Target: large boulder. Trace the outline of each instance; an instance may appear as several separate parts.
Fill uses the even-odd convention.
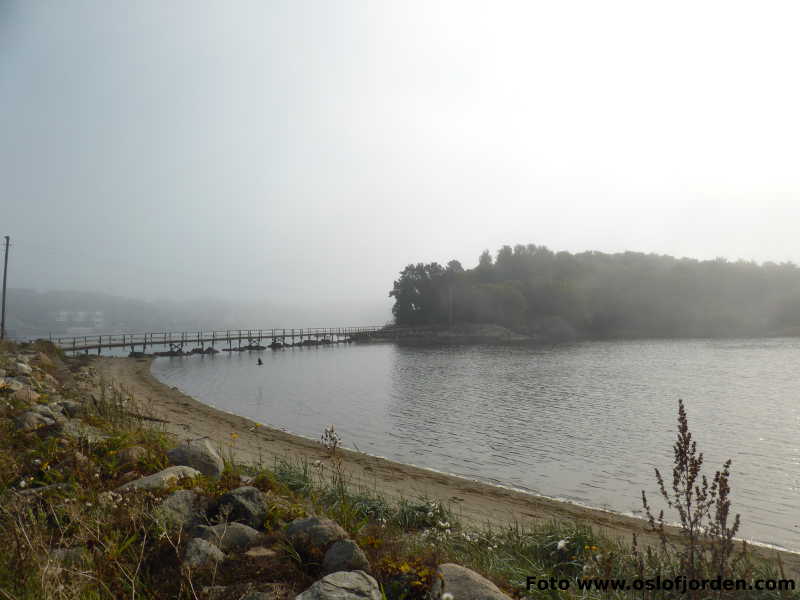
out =
[[[382,600],[382,595],[377,582],[369,575],[361,571],[351,571],[347,572],[338,572],[327,575],[315,583],[305,591],[297,596],[295,600]]]
[[[434,583],[431,590],[431,597],[440,598],[443,593],[449,593],[459,600],[511,600],[494,584],[480,575],[462,566],[451,563],[446,563],[438,566]]]
[[[224,469],[224,462],[208,440],[204,439],[180,444],[180,445],[168,451],[167,455],[170,461],[174,465],[183,465],[193,467],[208,477],[219,478]]]
[[[263,527],[268,514],[265,494],[253,486],[244,486],[235,489],[223,495],[218,502],[219,514],[227,520],[244,523],[254,528]]]
[[[324,573],[332,573],[340,571],[354,571],[358,570],[368,572],[370,571],[370,565],[366,556],[360,547],[353,540],[341,540],[334,543],[327,551],[324,556],[322,567]]]
[[[224,553],[216,546],[203,539],[197,538],[193,538],[188,543],[185,550],[184,561],[189,567],[197,569],[212,566],[225,558]]]
[[[286,527],[286,536],[295,549],[308,555],[317,555],[322,556],[335,542],[349,538],[347,532],[339,525],[333,521],[316,517],[310,517],[295,520]]]
[[[193,529],[192,533],[197,537],[214,544],[226,552],[244,551],[262,542],[264,537],[260,532],[246,525],[239,523],[233,522],[231,523],[224,523],[213,526],[199,526]]]
[[[183,478],[193,478],[199,476],[200,472],[190,467],[184,466],[172,466],[154,474],[134,480],[123,485],[118,488],[119,491],[124,491],[137,489],[144,490],[162,489],[168,487]]]
[[[157,519],[169,529],[187,529],[203,521],[208,503],[206,499],[195,492],[190,490],[177,490],[167,497],[155,509],[154,513]]]

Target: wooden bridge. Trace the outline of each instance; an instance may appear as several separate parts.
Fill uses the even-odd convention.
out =
[[[268,348],[276,349],[293,346],[314,346],[362,340],[393,329],[382,326],[355,327],[292,329],[272,329],[224,330],[189,332],[122,333],[86,336],[50,336],[49,340],[64,351],[79,352],[88,352],[95,349],[99,355],[102,349],[130,348],[131,353],[146,353],[148,349],[156,346],[169,347],[169,351],[154,353],[163,355],[210,354],[218,352],[218,347],[225,351],[260,350]],[[266,346],[261,342],[269,342]],[[188,351],[183,348],[192,347]]]

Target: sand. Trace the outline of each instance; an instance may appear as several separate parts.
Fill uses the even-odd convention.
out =
[[[477,526],[488,525],[499,526],[545,520],[580,521],[591,525],[611,538],[620,538],[629,543],[635,533],[641,544],[656,545],[657,539],[648,530],[647,523],[641,519],[520,492],[387,460],[348,450],[339,450],[343,466],[352,483],[374,490],[391,499],[426,497],[449,504],[462,521]],[[206,438],[243,464],[263,463],[269,467],[276,458],[305,459],[329,463],[328,453],[315,441],[265,426],[257,426],[254,421],[218,410],[158,381],[150,372],[151,359],[111,358],[103,357],[94,362],[99,374],[134,397],[146,410],[148,414],[162,421],[163,426],[180,440]],[[800,553],[756,547],[756,551],[773,559],[779,554],[789,576],[800,576]]]

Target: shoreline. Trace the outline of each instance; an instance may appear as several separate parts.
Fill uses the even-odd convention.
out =
[[[438,500],[447,505],[464,521],[473,525],[507,526],[545,520],[582,521],[610,536],[629,543],[635,533],[641,545],[655,545],[658,541],[644,519],[542,496],[504,486],[494,485],[426,468],[406,464],[342,448],[338,452],[346,473],[355,485],[374,490],[392,500],[425,497]],[[268,465],[276,459],[289,459],[328,462],[327,454],[317,441],[265,425],[203,403],[157,380],[149,371],[153,358],[138,359],[102,357],[92,360],[99,375],[108,383],[113,382],[148,410],[149,415],[162,421],[165,429],[182,440],[206,437],[237,462],[252,464],[261,462]],[[747,542],[757,555],[774,560],[778,555],[788,574],[800,576],[800,553],[776,547]]]

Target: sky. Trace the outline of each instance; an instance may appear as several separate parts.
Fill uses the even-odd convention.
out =
[[[290,308],[287,326],[332,326],[379,323],[389,320],[391,283],[406,263],[457,260],[471,268],[482,250],[518,243],[544,244],[555,250],[643,251],[679,256],[800,262],[800,79],[796,75],[800,41],[795,31],[800,8],[793,2],[449,1],[312,1],[0,0],[0,235],[11,235],[10,287],[89,290],[148,299],[214,298]]]

